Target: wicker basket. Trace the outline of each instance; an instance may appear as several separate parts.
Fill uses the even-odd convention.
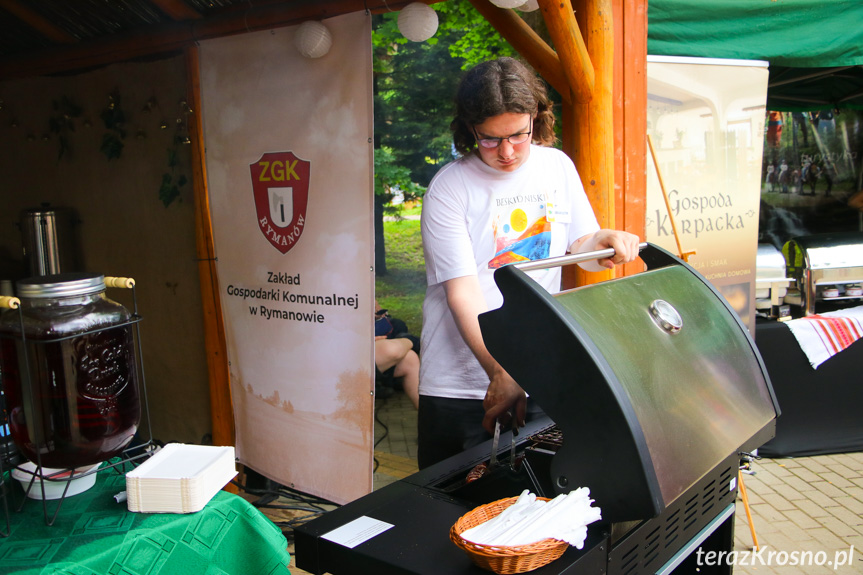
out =
[[[551,538],[522,546],[495,546],[478,544],[462,539],[461,533],[491,519],[516,502],[517,497],[503,499],[478,507],[461,517],[450,529],[450,538],[454,544],[466,552],[475,565],[498,574],[511,574],[528,572],[548,564],[561,556],[568,547],[568,543]],[[537,498],[548,502],[549,498]]]

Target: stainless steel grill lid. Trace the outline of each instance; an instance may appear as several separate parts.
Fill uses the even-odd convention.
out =
[[[779,409],[762,360],[748,332],[724,298],[691,267],[658,247],[650,245],[640,254],[650,269],[640,274],[551,295],[513,265],[496,270],[495,279],[505,298],[501,308],[479,316],[486,347],[563,431],[564,445],[552,459],[551,478],[559,494],[586,485],[603,511],[603,519],[614,522],[654,517],[730,454],[756,448],[772,437]]]

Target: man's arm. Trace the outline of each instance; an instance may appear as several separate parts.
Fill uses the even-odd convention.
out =
[[[495,420],[511,410],[520,426],[524,425],[526,406],[526,396],[524,391],[493,357],[488,351],[483,340],[478,319],[478,314],[488,311],[477,276],[465,276],[448,280],[443,283],[448,306],[462,337],[489,377],[490,382],[483,404],[486,412],[483,421],[483,427],[492,434],[494,428]]]

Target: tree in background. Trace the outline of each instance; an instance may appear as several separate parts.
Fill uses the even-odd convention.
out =
[[[397,25],[398,11],[375,17],[373,35],[374,61],[375,171],[375,265],[378,275],[386,274],[383,234],[383,215],[390,209],[394,191],[403,191],[406,200],[420,197],[433,176],[442,165],[455,158],[449,126],[453,113],[452,105],[455,87],[464,70],[481,61],[502,56],[514,56],[515,52],[467,0],[453,0],[432,5],[439,17],[439,27],[435,36],[425,42],[409,42],[399,31]]]

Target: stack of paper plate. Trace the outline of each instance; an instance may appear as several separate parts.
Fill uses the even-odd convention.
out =
[[[236,476],[234,448],[230,446],[205,446],[182,444],[168,444],[135,469],[126,474],[127,506],[130,511],[150,513],[188,513],[201,510],[215,494]]]

